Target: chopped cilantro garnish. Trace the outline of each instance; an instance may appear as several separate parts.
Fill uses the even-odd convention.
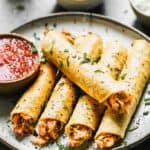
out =
[[[94,59],[93,62],[98,63],[98,61],[99,61],[101,57],[98,57]]]
[[[47,28],[48,27],[48,23],[46,23],[43,25]]]
[[[46,57],[45,56],[41,56],[40,58],[40,62],[43,63],[47,62],[46,61]]]
[[[146,102],[145,105],[150,105],[150,102]]]
[[[105,73],[101,70],[96,70],[93,72],[98,73]]]
[[[38,51],[34,44],[32,42],[31,45],[31,49],[32,53],[37,53]]]
[[[40,39],[40,38],[35,31],[33,34],[34,38],[34,39],[39,41]]]
[[[121,146],[127,146],[127,141],[122,141],[121,144]]]
[[[69,52],[68,49],[64,49],[64,52]]]
[[[62,82],[58,85],[61,86],[65,85],[64,84],[64,82]]]
[[[150,89],[147,93],[150,95]]]
[[[120,79],[123,80],[125,79],[126,75],[127,74],[124,74],[120,76]]]
[[[69,59],[69,55],[66,60],[66,61],[68,68],[70,64]]]
[[[59,140],[57,140],[56,143],[59,148],[59,150],[70,150],[73,149],[68,146],[62,144],[62,142],[61,144]]]
[[[57,23],[55,23],[57,22],[53,23],[53,27],[56,28],[57,27]]]
[[[53,55],[53,46],[52,46],[49,51],[51,55],[52,53]]]
[[[149,113],[149,111],[146,111],[142,113],[144,114],[142,115],[147,116]]]
[[[18,4],[17,6],[16,4],[16,9],[20,11],[23,11],[25,9],[24,5],[20,4]]]
[[[81,64],[89,63],[91,61],[88,59],[83,59],[85,60],[81,61]]]
[[[60,59],[59,61],[59,68],[62,68],[63,67],[63,63]]]
[[[144,101],[146,102],[150,101],[150,98],[145,98]]]
[[[128,129],[128,132],[131,132],[139,128],[137,125],[136,127],[134,127],[130,129]]]

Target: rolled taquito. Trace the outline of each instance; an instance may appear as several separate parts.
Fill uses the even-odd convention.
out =
[[[102,148],[109,148],[115,145],[115,144],[119,139],[123,139],[125,135],[125,132],[132,117],[135,111],[137,104],[138,104],[144,88],[149,77],[150,73],[150,45],[147,41],[143,40],[135,40],[132,45],[132,49],[130,53],[126,64],[120,76],[120,78],[125,86],[127,91],[131,93],[132,93],[131,102],[126,111],[126,113],[120,114],[112,113],[112,111],[108,110],[105,113],[101,123],[95,137],[95,142]]]
[[[11,120],[13,124],[13,129],[15,133],[16,134],[20,136],[24,136],[28,134],[33,133],[34,129],[34,126],[45,104],[45,103],[48,99],[52,89],[54,85],[56,74],[56,70],[51,64],[45,63],[47,64],[41,64],[40,69],[38,76],[34,82],[25,92],[21,97],[17,104],[11,113]]]
[[[111,94],[117,90],[118,92],[118,86],[116,85],[116,81],[109,75],[108,74],[104,74],[100,69],[98,64],[95,64],[91,63],[90,59],[87,58],[86,55],[83,55],[77,52],[73,46],[67,41],[62,34],[57,32],[53,31],[50,30],[46,35],[43,40],[42,43],[42,49],[46,56],[48,60],[49,61],[56,65],[68,78],[76,84],[86,93],[101,103],[105,101]]]
[[[92,132],[96,130],[100,117],[104,109],[103,105],[99,105],[99,103],[98,102],[87,95],[84,95],[80,97],[77,104],[69,121],[65,128],[65,132],[66,134],[69,138],[69,145],[72,147],[77,147],[81,145],[84,142],[92,137]]]
[[[111,109],[117,112],[118,113],[122,113],[127,103],[129,103],[131,99],[130,98],[130,93],[125,92],[123,89],[124,89],[121,84],[120,84],[109,75],[111,74],[107,74],[102,70],[100,69],[99,64],[95,63],[93,63],[85,56],[87,55],[82,55],[76,51],[75,50],[74,46],[68,42],[68,40],[64,38],[64,36],[60,33],[53,31],[50,30],[44,38],[42,44],[42,48],[48,60],[49,61],[50,61],[58,67],[67,77],[81,88],[85,93],[89,95],[100,103],[104,103]],[[120,100],[117,98],[113,96],[116,95],[120,95],[122,101],[121,105],[118,106],[122,106],[121,109],[117,109],[118,104]]]
[[[75,102],[75,98],[76,94],[75,91],[76,91],[74,86],[72,82],[70,82],[70,80],[63,76],[60,79],[56,85],[49,100],[45,109],[40,118],[38,122],[38,128],[37,126],[38,132],[38,137],[32,139],[32,142],[35,144],[42,145],[46,144],[49,140],[55,140],[58,136],[63,127],[67,122],[72,112],[73,106]]]
[[[108,74],[114,79],[117,81],[122,70],[124,65],[125,65],[128,55],[128,51],[122,44],[117,41],[110,41],[105,44],[103,52],[101,57],[101,61],[98,63],[101,70],[102,72],[103,70],[104,74]],[[123,113],[125,110],[127,106],[131,100],[131,96],[130,92],[125,90],[123,85],[118,82],[116,84],[117,87],[113,87],[116,88],[116,91],[111,93],[110,95],[105,102],[109,109],[113,110],[115,112],[119,113]],[[118,99],[119,96],[122,99]],[[117,89],[118,87],[118,91]]]

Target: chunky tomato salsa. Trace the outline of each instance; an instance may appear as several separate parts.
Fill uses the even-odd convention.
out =
[[[38,54],[32,52],[32,45],[26,41],[22,39],[16,38],[11,38],[7,37],[9,38],[1,38],[0,41],[0,80],[14,80],[19,79],[27,75],[37,68],[39,65],[39,63]]]

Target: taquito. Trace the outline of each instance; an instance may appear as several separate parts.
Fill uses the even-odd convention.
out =
[[[32,142],[35,144],[42,145],[46,144],[49,140],[55,140],[59,135],[59,134],[63,127],[67,122],[72,112],[73,106],[75,102],[76,92],[75,88],[72,82],[70,82],[70,80],[63,76],[60,79],[56,85],[49,100],[45,109],[40,118],[38,122],[38,137],[32,139]]]
[[[67,41],[62,34],[57,32],[53,31],[50,30],[46,35],[43,40],[42,43],[42,49],[46,56],[48,60],[49,61],[56,65],[68,78],[76,84],[86,93],[101,103],[107,100],[108,97],[113,93],[119,90],[116,82],[109,74],[105,74],[99,69],[99,65],[91,62],[85,55],[81,55],[80,53],[76,52],[74,47]]]
[[[15,133],[16,134],[23,137],[24,136],[26,135],[34,132],[34,126],[45,104],[45,103],[48,99],[52,89],[54,85],[56,74],[56,70],[51,64],[45,63],[47,64],[41,64],[40,69],[38,76],[34,82],[25,92],[21,97],[17,104],[11,113],[11,120],[13,124],[13,129]]]
[[[72,147],[77,147],[81,145],[84,142],[92,137],[92,132],[96,130],[100,117],[104,109],[103,105],[99,105],[99,103],[98,102],[87,95],[85,95],[80,97],[77,104],[69,121],[65,128],[65,132],[66,134],[69,138],[69,145]]]
[[[112,113],[112,111],[108,110],[107,109],[105,113],[101,123],[95,137],[95,142],[102,148],[109,148],[115,145],[115,144],[119,139],[123,139],[125,135],[126,130],[131,119],[140,100],[142,93],[150,74],[150,47],[150,43],[144,40],[135,40],[132,45],[132,49],[127,60],[127,62],[120,76],[120,78],[125,86],[127,91],[130,93],[132,93],[131,102],[126,111],[126,113],[120,114]]]

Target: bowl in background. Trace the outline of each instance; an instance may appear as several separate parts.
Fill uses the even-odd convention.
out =
[[[99,5],[104,1],[102,0],[57,0],[59,5],[66,9],[71,10],[81,10],[79,11],[85,10],[89,10],[94,8]]]
[[[129,0],[131,6],[137,17],[141,24],[145,25],[146,27],[150,27],[150,15],[147,14],[136,6],[135,1],[136,0]]]

